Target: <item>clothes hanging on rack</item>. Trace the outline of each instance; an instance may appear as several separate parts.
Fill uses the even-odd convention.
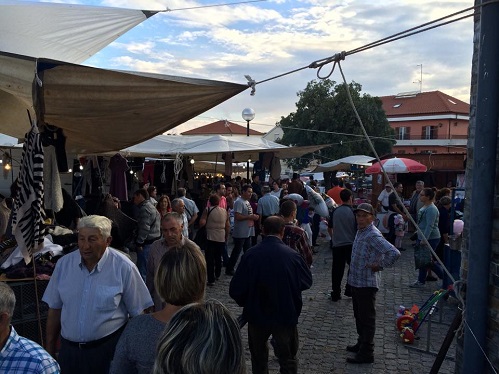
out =
[[[63,129],[46,124],[43,126],[44,130],[41,134],[42,144],[44,147],[53,146],[55,149],[55,155],[57,162],[58,171],[62,173],[68,172],[68,164],[66,152],[65,147],[66,142],[66,138],[63,133]]]
[[[128,201],[128,195],[126,175],[125,173],[129,170],[128,161],[120,154],[118,153],[112,157],[109,162],[109,169],[111,170],[110,187],[109,193],[123,201]]]
[[[47,147],[43,147],[44,151],[43,173],[44,177],[43,181],[44,183],[44,203],[45,209],[52,210],[53,212],[57,212],[61,210],[64,202],[61,189],[62,187],[56,157],[56,151],[54,146],[49,146]]]

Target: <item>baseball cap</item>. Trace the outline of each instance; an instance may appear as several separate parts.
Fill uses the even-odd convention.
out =
[[[391,189],[391,184],[390,183],[386,183],[385,186],[386,187],[390,187]]]
[[[375,211],[371,204],[366,203],[362,203],[357,206],[358,207],[354,209],[354,213],[358,212],[359,211],[363,211],[374,216],[376,215],[375,212]]]

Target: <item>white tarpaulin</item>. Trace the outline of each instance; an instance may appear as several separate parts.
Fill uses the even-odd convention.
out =
[[[127,9],[70,4],[0,0],[0,51],[75,63],[81,63],[96,53],[129,30],[158,12]]]
[[[174,156],[178,153],[192,156],[196,159],[207,161],[221,160],[222,153],[234,153],[233,162],[245,162],[249,159],[254,161],[258,159],[259,152],[274,152],[280,159],[299,157],[305,154],[314,152],[329,145],[324,145],[297,147],[290,147],[267,140],[260,137],[234,136],[227,136],[217,135],[209,137],[205,136],[181,136],[159,135],[149,140],[122,150],[121,152],[126,156],[148,157],[161,156]]]
[[[349,170],[352,165],[356,165],[369,166],[373,165],[369,162],[374,160],[374,158],[370,156],[360,155],[352,155],[354,156],[349,156],[342,158],[326,163],[318,165],[313,171],[316,172],[323,172],[343,170]]]

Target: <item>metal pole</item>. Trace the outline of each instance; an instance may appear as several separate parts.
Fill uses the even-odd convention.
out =
[[[465,328],[463,363],[462,373],[484,373],[486,359],[480,348],[487,352],[486,338],[487,333],[490,268],[494,215],[493,214],[494,203],[490,203],[494,193],[499,112],[499,71],[497,63],[499,59],[499,49],[497,45],[499,34],[499,3],[493,3],[486,5],[487,1],[481,1],[482,7],[480,11],[480,31],[476,39],[479,43],[478,48],[477,88],[475,118],[475,135],[473,149],[473,164],[468,166],[468,172],[472,166],[473,179],[471,185],[471,201],[466,205],[470,212],[469,216],[468,265],[469,263],[466,293],[466,319],[469,329]]]
[[[247,160],[247,181],[251,180],[250,179],[250,168],[249,164],[250,166],[249,160]],[[247,120],[247,132],[246,134],[248,138],[249,136],[249,126],[250,122],[251,121]]]

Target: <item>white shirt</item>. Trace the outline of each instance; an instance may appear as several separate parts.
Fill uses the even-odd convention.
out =
[[[102,338],[114,332],[124,325],[128,318],[141,314],[144,310],[153,305],[151,297],[134,263],[118,251],[108,247],[94,269],[90,273],[81,260],[81,256],[78,250],[64,256],[59,260],[42,299],[53,309],[61,309],[61,334],[65,339],[75,342],[88,342]]]
[[[389,205],[389,196],[392,192],[391,188],[389,193],[386,189],[386,187],[380,194],[378,198],[378,200],[383,206],[388,207]]]

